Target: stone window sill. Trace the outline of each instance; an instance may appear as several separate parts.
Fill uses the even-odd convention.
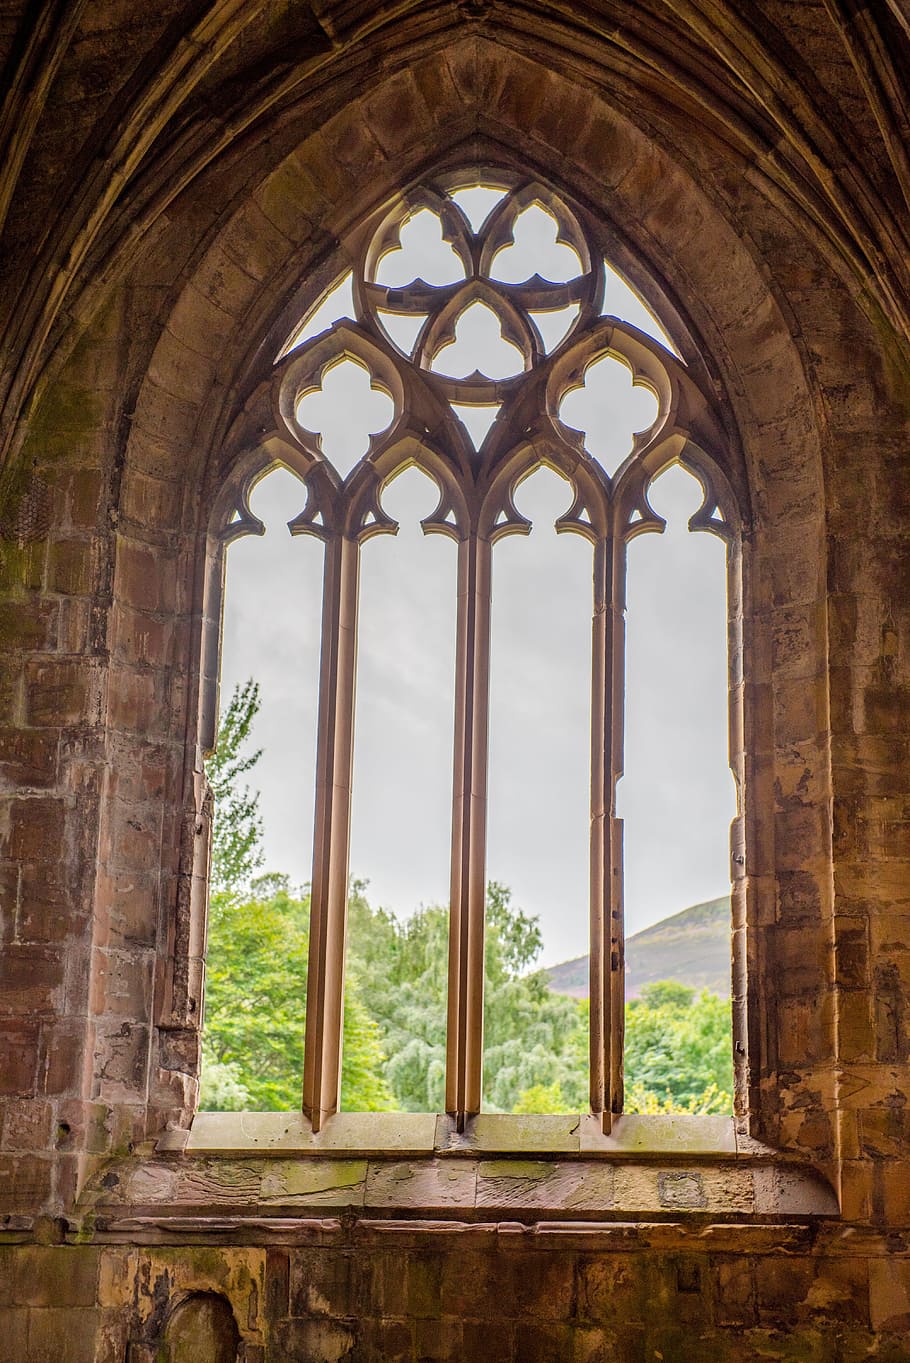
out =
[[[552,1115],[481,1114],[459,1135],[449,1115],[426,1113],[338,1113],[315,1135],[302,1114],[281,1112],[198,1112],[189,1132],[165,1132],[156,1147],[159,1153],[178,1151],[201,1155],[224,1155],[367,1156],[374,1158],[499,1155],[525,1157],[605,1159],[686,1157],[722,1160],[765,1156],[780,1161],[780,1153],[738,1132],[734,1117],[675,1115],[625,1115],[615,1119],[611,1135],[604,1135],[598,1118],[590,1114]]]
[[[154,1146],[102,1163],[83,1192],[81,1207],[102,1234],[140,1223],[170,1234],[214,1217],[225,1224],[301,1225],[309,1218],[442,1218],[446,1223],[587,1221],[785,1222],[839,1216],[838,1202],[825,1177],[797,1157],[766,1147],[737,1132],[734,1118],[630,1115],[616,1120],[611,1136],[604,1136],[595,1117],[481,1115],[460,1135],[449,1118],[430,1114],[339,1114],[315,1137],[304,1118],[294,1113],[197,1113],[191,1132],[166,1132]]]

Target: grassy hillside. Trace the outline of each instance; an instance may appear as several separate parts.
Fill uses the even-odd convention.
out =
[[[705,988],[723,997],[729,997],[731,968],[730,896],[722,897],[692,906],[632,936],[626,943],[626,998],[637,997],[643,985],[668,978],[699,989]],[[588,956],[584,955],[547,969],[551,990],[581,998],[588,995]]]

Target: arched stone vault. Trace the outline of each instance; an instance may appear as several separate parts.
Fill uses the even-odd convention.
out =
[[[33,202],[44,199],[34,272],[9,276],[11,301],[20,296],[6,340],[11,388],[5,431],[12,439],[16,407],[33,394],[40,366],[65,332],[67,317],[87,317],[99,282],[116,277],[180,194],[215,166],[216,179],[228,164],[248,161],[263,140],[297,142],[302,119],[317,127],[381,73],[393,84],[389,110],[374,120],[378,135],[405,145],[395,121],[395,102],[418,96],[429,111],[446,105],[446,90],[433,84],[433,64],[442,52],[464,54],[449,69],[461,99],[504,92],[489,81],[496,48],[543,63],[547,75],[519,96],[521,123],[573,121],[589,90],[627,113],[648,135],[703,169],[715,150],[771,202],[906,333],[907,271],[904,226],[908,180],[900,146],[901,110],[869,81],[870,42],[887,76],[889,23],[883,16],[860,41],[862,26],[845,14],[834,15],[844,36],[804,27],[796,41],[768,16],[695,0],[637,5],[633,21],[621,6],[497,5],[494,24],[485,6],[463,7],[444,1],[397,6],[394,20],[370,6],[319,6],[299,19],[288,51],[288,23],[262,6],[219,3],[177,16],[164,5],[147,33],[157,44],[143,65],[129,66],[137,39],[131,34],[102,124],[74,159],[51,139],[43,181],[31,186]],[[90,52],[100,44],[89,13],[71,10],[35,33],[27,61],[43,71],[41,80],[15,87],[7,124],[9,151],[0,204],[8,203],[7,240],[35,245],[35,212],[19,218],[13,188],[28,159],[37,123],[59,111],[85,119],[85,107],[71,87],[76,63],[61,61],[69,42]],[[840,126],[845,91],[834,97],[823,70],[854,80],[849,113],[867,154],[853,158]],[[77,202],[57,218],[53,190],[70,175],[78,186]],[[576,93],[555,102],[561,72],[568,75]],[[244,53],[264,55],[241,79]]]

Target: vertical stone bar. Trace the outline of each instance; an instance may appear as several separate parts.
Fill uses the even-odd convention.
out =
[[[316,1132],[339,1107],[340,1095],[345,943],[351,810],[359,550],[357,541],[338,534],[326,540],[320,674],[313,862],[304,1061],[303,1110]]]
[[[604,1131],[610,1131],[613,1115],[621,1111],[624,1007],[624,968],[622,886],[622,824],[615,814],[616,785],[622,770],[622,739],[624,666],[624,544],[618,536],[598,540],[594,554],[594,610],[592,630],[592,698],[590,892],[591,938],[590,965],[590,1098],[592,1111],[602,1116]]]
[[[447,1039],[446,1108],[461,1131],[467,1118],[480,1110],[482,1080],[485,853],[487,798],[491,582],[491,541],[473,533],[459,544],[456,660],[455,717]]]

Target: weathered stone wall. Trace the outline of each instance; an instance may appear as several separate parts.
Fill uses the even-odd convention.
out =
[[[811,1228],[712,1227],[690,1235],[679,1225],[536,1229],[494,1222],[458,1229],[401,1222],[361,1223],[350,1231],[327,1219],[259,1233],[261,1245],[207,1246],[186,1242],[135,1248],[128,1245],[0,1248],[0,1309],[5,1314],[0,1356],[11,1363],[123,1363],[202,1363],[317,1363],[378,1363],[488,1359],[511,1363],[550,1363],[554,1360],[698,1363],[880,1361],[907,1363],[910,1322],[910,1261],[874,1236],[835,1238],[822,1244]],[[230,1306],[235,1331],[212,1311],[212,1298]]]
[[[783,177],[784,143],[761,155],[736,119],[742,88],[715,73],[728,123],[694,113],[695,93],[607,59],[601,32],[580,52],[561,28],[483,24],[448,12],[378,44],[368,79],[343,21],[318,5],[297,36],[335,61],[267,110],[262,72],[245,87],[226,26],[194,59],[208,70],[183,132],[127,194],[106,193],[107,236],[38,240],[12,331],[15,414],[2,429],[10,451],[0,495],[0,1237],[1,1358],[147,1359],[236,1346],[217,1293],[226,1296],[246,1358],[620,1357],[910,1359],[910,1117],[910,369],[900,323],[901,252],[882,245],[892,184],[870,154],[831,230],[815,204],[810,153]],[[467,163],[530,167],[597,221],[616,260],[675,316],[687,361],[712,384],[729,415],[730,467],[744,514],[741,680],[744,817],[735,829],[734,991],[742,1077],[739,1132],[814,1165],[831,1184],[841,1209],[834,1222],[770,1205],[681,1206],[638,1195],[612,1197],[608,1226],[512,1228],[507,1204],[490,1225],[475,1204],[457,1228],[379,1218],[421,1215],[421,1204],[326,1211],[273,1204],[246,1175],[215,1202],[176,1210],[185,1227],[157,1225],[141,1189],[157,1165],[146,1142],[193,1117],[203,992],[205,819],[199,779],[212,604],[204,595],[211,512],[243,461],[231,434],[239,412],[252,405],[303,302],[340,270],[358,221],[429,168]],[[132,1162],[137,1191],[99,1228],[95,1192],[115,1160]],[[857,244],[873,181],[884,187],[865,259]],[[215,56],[233,50],[224,75],[224,115],[211,113]],[[818,128],[816,162],[831,152],[826,182],[849,180]],[[17,208],[6,244],[26,250],[25,217]],[[261,117],[244,122],[238,111],[261,97]],[[843,98],[872,142],[856,97]]]

